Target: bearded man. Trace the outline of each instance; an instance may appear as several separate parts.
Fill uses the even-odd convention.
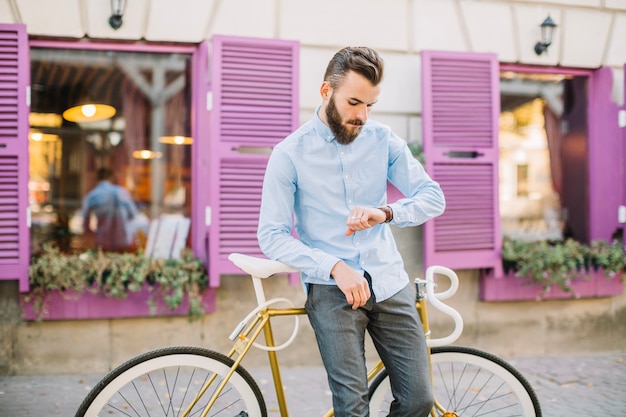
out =
[[[337,52],[329,62],[320,90],[322,102],[313,118],[278,144],[272,151],[264,178],[258,237],[260,246],[266,256],[298,269],[307,292],[306,309],[316,337],[332,393],[335,417],[369,417],[368,392],[364,343],[367,330],[389,374],[394,399],[389,416],[428,416],[433,404],[426,341],[415,305],[415,291],[410,282],[390,228],[391,224],[400,227],[418,226],[444,212],[445,200],[439,184],[432,180],[418,161],[412,155],[405,140],[399,137],[387,126],[369,119],[369,115],[380,94],[384,66],[382,58],[374,49],[363,47],[347,47]],[[387,202],[387,182],[392,183],[405,197],[393,202]]]

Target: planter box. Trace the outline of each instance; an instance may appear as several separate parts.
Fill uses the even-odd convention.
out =
[[[603,269],[585,274],[571,283],[572,292],[564,292],[554,285],[545,293],[541,285],[533,284],[526,284],[523,277],[516,277],[512,271],[501,277],[495,277],[491,275],[481,275],[481,301],[516,301],[590,298],[607,297],[621,295],[624,289],[622,277],[618,275],[610,279],[606,277]]]
[[[34,300],[27,301],[28,294],[20,294],[20,302],[24,320],[64,320],[99,319],[168,316],[183,316],[188,314],[188,299],[184,300],[176,310],[172,310],[157,296],[153,310],[148,303],[149,299],[149,291],[147,287],[141,291],[137,292],[130,292],[126,298],[118,299],[97,294],[54,291],[47,295],[44,314],[38,315],[34,308]],[[213,312],[215,308],[215,289],[207,288],[203,294],[202,304],[205,312]]]

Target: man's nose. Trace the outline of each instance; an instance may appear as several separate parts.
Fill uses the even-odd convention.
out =
[[[367,120],[369,112],[369,108],[365,105],[360,107],[359,108],[356,115],[357,119],[362,120],[360,121],[365,122]]]

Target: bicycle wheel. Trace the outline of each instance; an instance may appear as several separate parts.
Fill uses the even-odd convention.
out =
[[[217,352],[197,347],[167,347],[142,354],[126,362],[110,372],[91,390],[77,411],[76,417],[113,416],[181,416],[205,383],[212,375],[217,374],[217,378],[191,411],[190,416],[199,416],[220,383],[231,367],[233,360]],[[238,367],[221,393],[217,401],[210,411],[209,415],[219,417],[267,417],[266,407],[260,390],[257,384],[245,369]]]
[[[432,363],[433,391],[437,402],[448,412],[456,413],[445,415],[462,417],[473,416],[495,416],[510,417],[514,416],[541,417],[541,410],[537,396],[527,380],[514,368],[509,363],[494,355],[477,349],[459,346],[445,346],[432,349],[431,359]],[[370,387],[370,416],[387,416],[392,399],[387,370],[383,370],[374,380]],[[445,416],[443,411],[435,409],[435,416]]]

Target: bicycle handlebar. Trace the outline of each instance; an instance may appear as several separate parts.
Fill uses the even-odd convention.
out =
[[[427,299],[432,305],[435,308],[453,319],[455,327],[451,334],[445,337],[428,340],[428,347],[435,347],[442,346],[454,343],[461,335],[463,330],[463,321],[462,317],[458,311],[444,303],[439,301],[448,298],[455,294],[459,285],[458,277],[455,272],[448,268],[441,266],[430,266],[426,272],[426,289]],[[435,294],[436,284],[434,280],[435,274],[444,275],[450,280],[450,287],[446,290]]]

